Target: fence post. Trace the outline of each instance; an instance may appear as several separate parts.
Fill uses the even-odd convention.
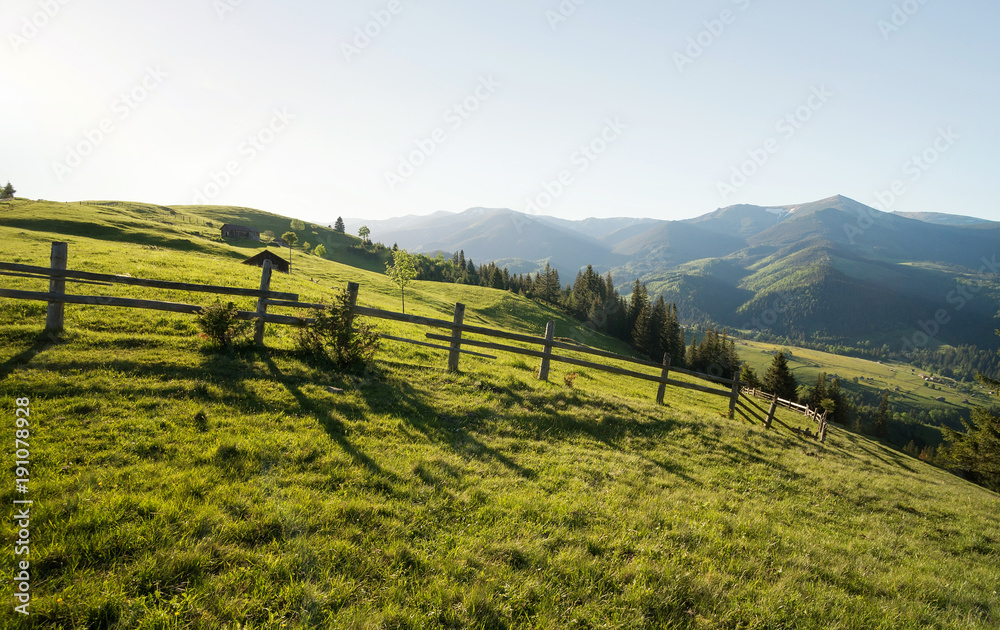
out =
[[[765,425],[765,429],[771,428],[772,422],[776,411],[778,398],[776,394],[773,394],[772,400],[769,409]]]
[[[65,304],[61,302],[48,302],[45,331],[55,333],[62,332],[64,328],[64,310]],[[64,242],[53,242],[51,246],[50,265],[50,270],[65,270],[67,266],[68,245]],[[61,295],[65,294],[66,278],[51,277],[50,282],[49,292]]]
[[[346,325],[348,329],[353,328],[354,309],[357,305],[357,302],[359,290],[359,284],[355,282],[349,282],[347,286],[348,302],[349,309],[348,309]]]
[[[735,370],[733,377],[733,385],[730,400],[728,417],[731,419],[735,417],[735,412],[740,392],[740,380],[739,382],[740,370]]]
[[[539,380],[547,381],[550,367],[550,358],[552,351],[551,343],[554,339],[554,334],[555,320],[549,320],[546,325],[545,338],[546,342],[543,351],[543,356],[539,370]]]
[[[819,439],[820,443],[825,443],[825,441],[827,430],[827,420],[828,412],[824,412],[823,416],[820,422]]]
[[[267,299],[262,294],[258,299],[256,311],[258,318],[255,325],[254,343],[259,346],[263,345],[263,341],[265,329],[265,323],[264,316],[267,310]],[[269,291],[272,273],[272,261],[265,259],[262,265],[262,273],[260,287],[261,292]]]
[[[661,378],[665,380],[667,379],[669,372],[671,360],[669,353],[665,353],[663,359],[663,369],[661,373]],[[663,404],[665,395],[666,383],[661,381],[658,388],[657,397],[657,404]]]
[[[459,368],[459,363],[461,344],[461,337],[462,333],[459,327],[463,324],[464,318],[465,305],[461,303],[456,303],[454,313],[452,335],[448,363],[448,371],[458,372]]]

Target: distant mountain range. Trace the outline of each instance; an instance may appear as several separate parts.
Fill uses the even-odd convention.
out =
[[[969,217],[935,213],[885,213],[845,197],[837,196],[810,203],[772,207],[733,205],[692,219],[677,221],[625,218],[570,220],[528,215],[507,209],[474,208],[460,213],[439,212],[428,216],[410,216],[384,221],[345,219],[350,229],[366,223],[374,240],[429,254],[462,250],[477,263],[495,261],[515,273],[534,272],[548,263],[559,269],[564,282],[572,280],[579,269],[589,264],[602,273],[610,271],[618,288],[627,291],[635,278],[646,282],[652,296],[660,294],[677,304],[686,322],[713,323],[736,328],[851,345],[875,344],[894,351],[963,343],[989,347],[995,345],[994,329],[1000,326],[995,318],[1000,305],[1000,223]]]

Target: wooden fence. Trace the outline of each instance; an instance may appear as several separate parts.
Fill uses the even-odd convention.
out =
[[[773,411],[778,405],[797,412],[815,421],[817,425],[816,434],[813,435],[806,430],[808,436],[818,438],[821,442],[825,442],[828,426],[827,418],[829,414],[825,411],[821,412],[817,409],[813,409],[806,405],[780,398],[775,394],[771,394],[755,388],[744,388],[741,395],[749,401],[751,397],[771,401],[769,418],[773,418]]]
[[[537,378],[548,381],[551,361],[558,362],[657,383],[656,403],[663,404],[667,385],[728,398],[728,417],[739,415],[751,423],[755,421],[770,429],[775,421],[797,432],[775,418],[775,409],[779,403],[802,412],[801,406],[772,397],[770,407],[767,411],[754,400],[761,393],[742,387],[738,371],[729,379],[695,372],[671,366],[669,355],[664,355],[662,363],[622,355],[578,344],[555,340],[555,321],[548,322],[543,336],[535,336],[464,324],[465,305],[456,303],[452,321],[436,319],[358,306],[359,284],[350,282],[348,292],[352,315],[407,323],[451,331],[446,335],[428,332],[425,336],[431,342],[384,335],[385,339],[448,351],[448,370],[458,371],[461,354],[490,358],[495,356],[462,348],[467,347],[512,353],[541,359]],[[268,313],[268,307],[287,307],[313,309],[326,308],[323,304],[300,303],[298,294],[270,291],[272,269],[270,261],[264,261],[259,289],[239,288],[137,278],[67,269],[67,243],[53,243],[49,267],[0,262],[0,275],[4,275],[49,280],[49,291],[37,292],[0,288],[0,297],[48,302],[45,331],[60,332],[64,329],[64,304],[79,304],[148,309],[191,314],[201,313],[202,306],[174,302],[66,293],[66,282],[110,286],[116,284],[257,298],[256,311],[237,311],[237,318],[255,321],[255,343],[262,344],[266,324],[305,326],[312,319]],[[625,363],[628,368],[557,354],[556,350],[593,356]],[[535,349],[464,337],[465,333],[540,347]],[[671,378],[672,373],[685,375],[707,382],[700,384]],[[826,427],[824,414],[817,435],[825,439]],[[641,372],[638,368],[653,368],[657,373]]]

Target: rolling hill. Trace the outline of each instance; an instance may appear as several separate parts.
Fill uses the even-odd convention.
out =
[[[824,443],[726,418],[717,397],[671,387],[665,405],[655,405],[651,384],[597,371],[556,366],[549,383],[537,381],[532,364],[515,355],[463,358],[462,373],[448,373],[438,350],[388,342],[367,368],[344,372],[301,355],[288,328],[269,325],[265,348],[207,349],[191,316],[93,305],[67,307],[67,332],[58,339],[40,334],[46,305],[0,298],[0,392],[9,410],[30,400],[31,475],[26,495],[8,484],[3,500],[32,499],[30,556],[16,556],[7,544],[2,562],[31,561],[30,617],[0,607],[4,628],[513,628],[566,627],[992,629],[999,621],[1000,496],[839,426]],[[18,200],[0,210],[0,260],[46,265],[52,240],[69,242],[70,268],[235,286],[255,286],[260,271],[241,264],[252,244],[218,240],[218,222],[285,221],[236,208],[165,208],[139,204],[64,204]],[[501,290],[417,281],[406,302],[415,314],[443,317],[457,300],[467,304],[467,321],[531,334],[554,317],[561,337],[588,334],[558,312]],[[360,282],[362,304],[395,310],[399,295],[384,274],[296,252],[291,275],[276,274],[273,288],[319,302],[350,280]],[[424,330],[409,324],[385,323],[387,333],[418,339]],[[3,286],[39,290],[44,281],[4,275]],[[70,292],[118,294],[121,288],[74,284]],[[792,427],[808,426],[803,417],[781,409],[778,418]],[[17,520],[4,518],[0,535],[16,540]],[[593,345],[623,352],[615,341],[590,334]],[[131,289],[130,296],[165,298],[159,289]],[[211,296],[182,293],[170,298],[204,304]],[[7,579],[1,592],[11,603],[16,583]]]

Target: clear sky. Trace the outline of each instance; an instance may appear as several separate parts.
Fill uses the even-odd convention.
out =
[[[504,207],[574,219],[596,216],[691,217],[734,203],[782,206],[842,194],[885,210],[950,212],[1000,220],[996,191],[1000,124],[1000,4],[993,0],[714,0],[702,2],[635,0],[379,0],[324,2],[313,0],[4,0],[0,13],[0,180],[13,182],[20,196],[56,200],[115,199],[170,204],[211,203],[243,205],[328,224],[338,216],[381,218],[480,207]]]

